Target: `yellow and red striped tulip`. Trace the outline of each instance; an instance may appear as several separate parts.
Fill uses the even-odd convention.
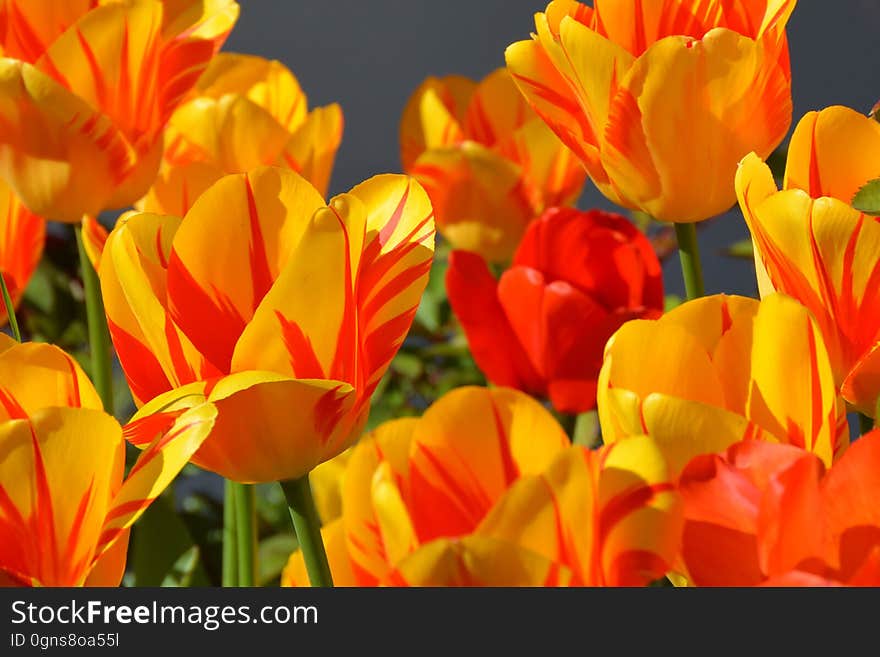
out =
[[[678,551],[681,517],[678,501],[663,455],[649,438],[634,438],[594,452],[571,446],[553,417],[530,397],[510,389],[460,388],[442,397],[419,419],[400,419],[383,424],[355,447],[342,480],[342,516],[323,528],[334,579],[344,585],[489,586],[613,585],[644,584],[665,574]],[[282,581],[288,586],[306,583],[302,555],[293,553]]]
[[[5,455],[0,462],[0,585],[51,586],[118,586],[125,566],[129,529],[152,501],[169,485],[209,433],[217,411],[209,405],[196,406],[170,424],[167,430],[150,437],[141,456],[125,477],[125,435],[141,435],[139,426],[120,427],[116,420],[102,411],[98,394],[74,360],[58,348],[43,344],[17,344],[4,336],[0,343],[0,451]]]
[[[850,109],[838,106],[807,114],[798,125],[791,140],[782,191],[778,190],[769,168],[754,153],[744,158],[736,178],[740,203],[753,237],[760,290],[763,296],[778,290],[797,299],[815,315],[830,355],[835,381],[845,399],[858,411],[874,416],[880,389],[880,219],[860,212],[852,207],[854,195],[865,184],[880,177],[880,124]]]
[[[823,586],[827,585],[872,586],[880,585],[880,518],[875,501],[880,491],[876,474],[880,463],[880,431],[864,435],[829,470],[813,455],[791,446],[750,441],[734,444],[725,453],[699,456],[686,466],[679,483],[686,513],[681,558],[691,584],[707,586]]]
[[[592,451],[574,445],[562,454],[541,475],[525,477],[515,484],[481,524],[476,535],[503,539],[545,557],[552,563],[564,566],[572,575],[571,584],[583,586],[643,586],[666,575],[678,554],[682,523],[681,504],[663,454],[653,441],[643,436],[635,436]]]
[[[0,172],[28,208],[45,218],[76,223],[85,215],[96,215],[103,210],[126,206],[143,196],[155,178],[162,154],[164,125],[197,80],[234,25],[240,9],[234,0],[197,1],[113,0],[60,2],[6,0],[0,77]]]
[[[13,305],[17,307],[32,275],[39,263],[43,250],[45,235],[45,221],[25,208],[6,183],[0,180],[0,270],[8,288]],[[7,321],[7,312],[4,304],[0,304],[0,323]]]
[[[750,150],[767,157],[783,139],[792,120],[791,76],[785,27],[797,0],[656,0],[595,0],[592,7],[570,0],[556,0],[535,16],[536,32],[531,40],[516,42],[506,50],[506,61],[515,81],[538,114],[580,158],[598,188],[616,204],[640,210],[664,221],[698,222],[728,210],[736,201],[733,182],[737,164]]]
[[[166,132],[166,147],[160,173],[141,205],[144,211],[183,216],[202,192],[225,174],[243,173],[262,165],[276,165],[289,168],[299,173],[315,186],[322,196],[326,196],[334,160],[343,132],[342,108],[334,104],[308,111],[307,98],[295,76],[280,62],[250,55],[220,53],[210,64],[196,85],[189,100],[178,108],[170,118]]]
[[[453,390],[436,401],[421,418],[405,418],[384,423],[355,446],[342,481],[342,518],[326,527],[329,559],[337,582],[337,569],[350,585],[369,586],[385,583],[397,567],[424,547],[442,539],[460,539],[473,533],[486,515],[518,477],[540,473],[570,442],[550,413],[528,395],[510,389],[465,387]],[[296,552],[290,560],[288,583],[302,582],[302,557]]]
[[[587,176],[578,161],[531,110],[504,69],[498,69],[478,83],[460,76],[427,79],[411,97],[403,113],[400,128],[401,156],[404,169],[423,184],[435,208],[438,229],[456,248],[477,253],[490,261],[505,261],[511,257],[528,224],[549,207],[568,205],[577,199]]]
[[[816,454],[828,466],[848,444],[845,407],[837,394],[828,353],[816,322],[807,309],[785,295],[777,294],[760,301],[722,294],[685,303],[658,320],[637,320],[624,325],[608,342],[599,378],[598,408],[605,443],[639,433],[646,433],[659,442],[675,474],[696,455],[721,451],[739,440],[758,439],[791,444]]]
[[[193,459],[196,464],[243,483],[296,479],[346,449],[360,433],[368,413],[370,397],[407,334],[427,280],[433,253],[434,226],[430,202],[419,184],[406,176],[379,175],[330,200],[329,207],[310,183],[290,169],[262,167],[248,173],[225,176],[198,198],[184,218],[143,213],[124,216],[107,239],[99,274],[111,335],[137,404],[145,404],[135,417],[138,422],[160,426],[182,408],[206,399],[215,403],[220,413],[211,437]]]

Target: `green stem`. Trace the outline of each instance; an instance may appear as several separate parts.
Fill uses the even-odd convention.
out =
[[[81,226],[77,226],[75,230],[79,252],[86,305],[90,352],[92,365],[91,369],[92,379],[107,413],[113,414],[113,398],[111,352],[111,343],[104,310],[99,279],[89,259],[84,246]]]
[[[312,495],[307,474],[298,479],[281,482],[281,486],[286,497],[294,527],[312,587],[332,587],[333,583],[329,564],[320,531],[321,525]]]
[[[237,585],[243,587],[251,587],[255,585],[257,568],[256,559],[256,546],[257,542],[256,531],[255,490],[253,485],[230,482],[235,516],[236,554],[238,566],[237,571],[238,580]]]
[[[704,296],[705,292],[696,228],[696,223],[676,223],[675,228],[683,276],[688,299],[692,300]]]
[[[222,573],[222,586],[227,587],[238,587],[238,567],[236,543],[237,539],[235,517],[235,501],[233,489],[234,483],[229,480],[225,480],[224,504]]]
[[[5,280],[5,276],[0,271],[0,289],[2,289],[2,295],[10,326],[15,340],[20,343],[22,341],[20,331],[15,312],[15,309]]]
[[[597,411],[589,411],[579,414],[576,418],[572,435],[572,440],[573,444],[592,449],[596,447],[600,444],[600,435],[598,415]]]
[[[859,421],[860,435],[863,435],[873,430],[875,425],[874,419],[867,415],[862,413],[858,413]]]

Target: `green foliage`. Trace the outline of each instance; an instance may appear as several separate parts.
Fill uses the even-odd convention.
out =
[[[857,192],[852,201],[853,207],[861,212],[874,216],[880,216],[880,179],[876,179],[869,182],[865,185]]]
[[[752,261],[754,257],[753,241],[749,238],[744,240],[739,241],[733,244],[723,251],[723,255],[733,258]]]

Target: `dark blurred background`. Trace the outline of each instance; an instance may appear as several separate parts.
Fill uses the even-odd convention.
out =
[[[333,2],[241,0],[241,19],[227,43],[226,50],[247,52],[281,60],[295,72],[313,106],[338,101],[344,109],[346,125],[330,191],[340,193],[375,173],[400,171],[397,130],[400,113],[409,95],[426,76],[457,73],[478,79],[502,64],[505,46],[528,37],[534,25],[532,15],[546,6],[543,0],[337,0]],[[880,30],[880,0],[801,0],[793,15],[789,30],[793,66],[794,124],[805,112],[837,103],[867,112],[880,97],[880,71],[877,47]],[[719,256],[722,249],[748,236],[738,210],[703,227],[700,237],[708,291],[755,295],[754,273],[749,262]],[[670,258],[666,266],[667,292],[683,294],[677,258]],[[589,182],[579,205],[611,207]]]

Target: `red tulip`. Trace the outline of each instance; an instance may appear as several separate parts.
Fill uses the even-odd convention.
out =
[[[664,299],[660,264],[647,238],[622,216],[598,211],[552,208],[530,225],[515,255],[512,267],[496,282],[481,256],[459,250],[451,254],[446,281],[449,300],[466,334],[472,354],[487,378],[497,385],[513,387],[541,397],[549,397],[557,410],[576,414],[596,407],[596,382],[606,341],[626,321],[637,318],[655,318],[662,312]]]

